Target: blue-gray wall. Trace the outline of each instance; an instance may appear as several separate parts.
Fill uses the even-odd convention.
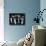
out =
[[[46,27],[46,10],[43,12],[42,18],[43,16],[43,23],[41,20],[40,25],[41,25]],[[40,10],[43,11],[41,10],[46,9],[46,4],[46,0],[41,0],[40,3]]]
[[[43,9],[46,9],[46,0],[42,0],[40,1],[40,10],[42,11]],[[43,17],[43,22],[41,20],[40,25],[45,26],[46,27],[46,11],[44,11],[44,13],[43,13],[42,17]],[[45,44],[46,44],[46,40],[45,40]],[[46,37],[46,34],[45,37]],[[46,38],[45,38],[46,39]]]
[[[40,0],[4,0],[4,30],[5,40],[10,41],[17,41],[21,38],[25,36],[28,32],[32,30],[32,26],[34,17],[38,16],[36,14],[36,12],[38,12],[40,8]],[[14,25],[16,26],[10,26],[9,23],[9,13],[25,13],[26,17],[26,24],[24,26],[20,26],[18,25],[19,26]]]

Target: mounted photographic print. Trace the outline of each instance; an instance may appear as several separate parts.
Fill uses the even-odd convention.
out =
[[[25,25],[25,14],[23,13],[9,13],[9,24],[12,25]]]

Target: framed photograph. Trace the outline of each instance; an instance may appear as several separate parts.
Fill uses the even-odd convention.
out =
[[[25,13],[9,13],[9,24],[12,25],[25,25]]]

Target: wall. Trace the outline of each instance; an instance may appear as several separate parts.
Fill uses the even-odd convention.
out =
[[[30,30],[30,33],[32,29],[32,25],[34,17],[38,16],[36,15],[36,11],[37,13],[40,9],[40,0],[4,0],[4,32],[5,40],[10,41],[17,41],[21,38],[25,36]],[[9,18],[9,13],[25,13],[26,19],[26,24],[23,26],[18,26],[20,25],[16,26],[17,25],[13,26],[10,26],[9,24],[9,20],[8,16]]]
[[[40,25],[42,25],[42,26],[46,27],[46,11],[45,10],[42,16],[44,20],[43,20],[43,22],[41,20]],[[41,10],[46,9],[46,0],[42,0],[40,1],[40,8]],[[45,41],[46,41],[46,40]],[[45,43],[46,43],[46,42]]]
[[[4,41],[4,10],[3,6],[4,6],[3,0],[0,0],[0,42]]]
[[[40,25],[46,26],[46,10],[43,12],[42,18],[43,16],[43,23],[41,20]],[[44,9],[46,9],[46,4],[46,0],[41,0],[40,3],[40,7],[41,11]]]

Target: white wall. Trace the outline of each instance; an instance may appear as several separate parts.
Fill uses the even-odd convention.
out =
[[[0,42],[4,41],[4,7],[3,9],[4,5],[4,0],[0,0]]]

